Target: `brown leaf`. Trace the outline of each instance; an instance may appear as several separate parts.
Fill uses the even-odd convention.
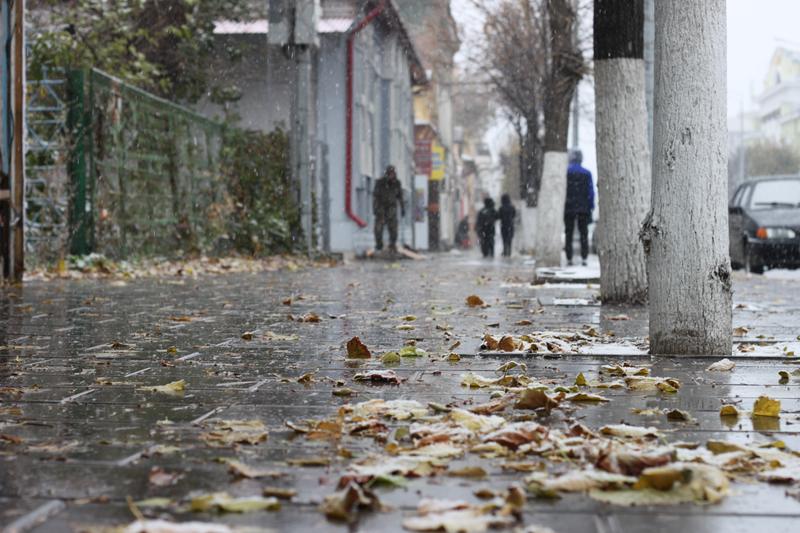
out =
[[[169,473],[160,467],[152,467],[148,475],[148,483],[157,487],[164,487],[173,485],[183,476],[176,472]]]
[[[547,434],[547,428],[536,423],[532,422],[518,422],[510,424],[505,427],[491,433],[484,438],[484,442],[495,442],[505,447],[515,450],[520,446],[527,443],[542,440]]]
[[[266,497],[273,497],[281,499],[290,499],[296,496],[297,492],[293,489],[289,489],[276,487],[264,487],[262,490],[262,495]]]
[[[466,298],[466,305],[470,307],[482,307],[486,305],[484,301],[480,297],[476,295],[471,295]]]
[[[499,341],[489,334],[484,334],[484,342],[482,348],[489,350],[497,350],[499,345]]]
[[[0,441],[5,442],[7,442],[13,444],[22,444],[24,440],[20,437],[14,435],[6,434],[0,434]]]
[[[375,494],[368,490],[351,481],[343,489],[336,492],[325,497],[320,509],[328,519],[333,520],[349,522],[355,521],[357,513],[360,509],[373,510],[380,510],[381,506],[380,502]]]
[[[321,318],[315,313],[313,312],[309,312],[298,319],[298,321],[308,323],[317,323],[321,322]]]
[[[448,475],[452,477],[475,478],[483,478],[488,475],[486,471],[481,467],[477,466],[468,466],[459,469],[453,470],[448,470]]]
[[[358,336],[355,336],[347,342],[347,358],[360,358],[362,359],[371,358],[371,354],[370,351],[364,343],[360,339]]]
[[[499,341],[497,346],[501,351],[508,352],[512,352],[518,350],[519,346],[517,342],[510,336],[503,336]]]
[[[553,397],[547,395],[544,391],[536,389],[525,389],[520,395],[514,407],[518,409],[536,409],[543,408],[548,411],[558,406],[561,398],[557,396]]]
[[[287,463],[292,466],[310,467],[327,466],[331,463],[331,459],[326,457],[320,456],[312,456],[308,457],[304,457],[291,459],[287,460]]]

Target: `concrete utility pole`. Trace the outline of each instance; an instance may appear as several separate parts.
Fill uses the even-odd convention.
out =
[[[316,29],[320,9],[319,0],[270,0],[269,9],[269,43],[282,46],[287,55],[293,62],[293,72],[291,102],[291,128],[290,151],[291,173],[296,189],[297,202],[300,209],[301,223],[309,254],[313,251],[314,229],[312,219],[313,215],[314,163],[314,99],[315,93],[312,84],[312,63],[315,49],[320,45]]]
[[[659,355],[704,355],[727,356],[731,354],[731,270],[729,254],[727,175],[726,72],[726,0],[672,0],[655,2],[655,73],[652,206],[641,232],[646,255],[650,305],[649,322],[651,353]]]

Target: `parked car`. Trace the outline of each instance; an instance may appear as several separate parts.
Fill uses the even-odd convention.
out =
[[[760,275],[767,268],[781,267],[794,269],[800,267],[800,176],[776,176],[751,179],[743,183],[736,189],[729,206],[730,255],[733,269],[744,269]]]

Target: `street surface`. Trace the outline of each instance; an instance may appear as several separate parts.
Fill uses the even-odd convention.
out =
[[[547,413],[509,409],[502,416],[564,428],[578,422],[592,429],[623,422],[657,429],[665,442],[722,440],[753,447],[781,440],[788,450],[800,450],[800,377],[790,373],[800,366],[800,284],[792,273],[734,277],[734,371],[706,372],[716,358],[652,358],[646,354],[647,311],[640,308],[600,308],[598,287],[581,283],[531,285],[533,269],[521,259],[483,261],[473,254],[434,254],[430,261],[356,262],[336,267],[211,276],[113,280],[38,281],[0,292],[0,525],[37,532],[92,531],[130,524],[140,512],[146,517],[198,521],[282,531],[400,531],[424,498],[480,502],[475,493],[480,488],[501,493],[513,485],[526,487],[526,476],[570,466],[537,459],[539,465],[509,467],[510,457],[458,456],[436,475],[411,476],[372,487],[385,509],[351,511],[352,525],[328,520],[319,507],[355,461],[409,439],[396,429],[409,421],[388,420],[365,430],[366,435],[342,432],[342,417],[324,428],[312,421],[336,420],[340,406],[378,399],[418,400],[433,417],[440,409],[468,408],[503,396],[502,387],[468,388],[460,384],[468,373],[495,378],[505,374],[497,368],[511,360],[526,364],[529,378],[572,387],[579,372],[594,380],[600,366],[625,361],[681,382],[678,392],[590,389],[612,401],[581,404]],[[745,478],[731,482],[730,493],[717,503],[627,507],[600,502],[580,492],[560,494],[560,499],[537,498],[529,491],[514,527],[543,526],[560,533],[608,532],[798,532],[800,518],[799,484],[775,484]],[[565,353],[481,354],[482,337],[542,333],[584,334]],[[289,496],[275,488],[296,490],[291,500],[280,499],[281,509],[246,512],[191,511],[186,504],[199,495],[223,491],[232,496]],[[718,414],[724,399],[747,411],[762,393],[781,401],[780,418],[740,416],[732,422]],[[399,351],[410,340],[427,353],[392,364],[379,361],[384,352]],[[356,373],[394,370],[399,385],[355,381]],[[347,359],[345,343],[356,335],[372,352],[372,359]],[[683,409],[693,420],[683,421],[661,415],[663,409]],[[465,298],[477,294],[488,307],[467,307]],[[237,476],[235,460],[259,471]],[[788,381],[778,383],[781,369],[790,372]]]

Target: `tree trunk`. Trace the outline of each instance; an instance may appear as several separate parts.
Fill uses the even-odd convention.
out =
[[[666,2],[656,2],[655,85],[652,207],[642,229],[649,281],[651,354],[729,355],[731,351],[731,291],[726,183],[726,18],[725,0],[673,0]]]
[[[645,67],[643,57],[643,34],[644,16],[642,0],[594,0],[595,111],[597,168],[599,197],[598,248],[601,271],[601,290],[603,303],[645,303],[647,294],[646,262],[643,249],[639,240],[639,228],[648,212],[651,189],[650,153],[647,129],[647,112],[645,94]]]
[[[550,69],[545,83],[544,120],[545,129],[543,166],[540,190],[538,198],[535,243],[535,255],[538,266],[560,266],[561,260],[563,217],[566,191],[567,141],[570,105],[578,83],[583,74],[584,66],[582,57],[572,34],[576,16],[571,0],[547,0],[547,8],[550,44]]]
[[[561,261],[564,209],[566,194],[566,183],[567,153],[563,151],[545,151],[541,186],[536,211],[535,254],[537,266],[560,266]]]

